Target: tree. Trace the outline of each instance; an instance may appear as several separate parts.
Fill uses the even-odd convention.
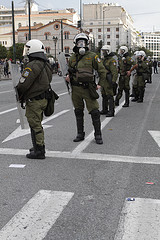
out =
[[[16,59],[17,59],[21,61],[23,58],[23,54],[24,44],[20,43],[16,43],[15,45],[16,51]],[[13,47],[12,45],[9,49],[8,53],[7,57],[8,55],[8,59],[11,59],[9,58],[13,59]]]
[[[0,59],[4,59],[7,58],[7,50],[5,46],[2,46],[0,43]]]

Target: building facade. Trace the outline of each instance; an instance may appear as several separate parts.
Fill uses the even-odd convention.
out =
[[[135,30],[133,25],[133,21],[129,14],[126,12],[124,8],[116,4],[109,4],[100,3],[96,4],[83,4],[83,27],[93,34],[95,42],[95,44],[97,47],[100,41],[104,44],[111,45],[113,51],[115,51],[120,47],[118,46],[124,45],[128,46],[130,48],[136,48],[136,47],[141,41],[140,42],[141,37]]]
[[[153,53],[153,59],[160,60],[160,32],[143,32],[142,34],[141,32],[143,43],[145,48],[149,50]]]
[[[36,25],[31,28],[31,31],[32,39],[38,39],[43,42],[46,52],[48,56],[51,55],[56,58],[59,53],[63,51],[64,52],[66,56],[70,56],[73,52],[73,48],[74,44],[73,45],[73,40],[76,34],[77,34],[81,31],[76,27],[68,24],[57,20],[49,23],[45,25],[41,24]],[[21,27],[17,30],[18,32],[18,43],[23,43],[25,44],[28,40],[28,27]]]

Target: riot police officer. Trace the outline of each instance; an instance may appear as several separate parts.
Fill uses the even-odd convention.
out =
[[[133,59],[128,55],[128,48],[125,46],[121,46],[119,50],[119,56],[118,63],[119,71],[120,77],[119,75],[118,89],[118,93],[115,100],[115,105],[118,106],[119,106],[119,101],[122,96],[124,90],[125,94],[125,105],[124,103],[123,107],[129,107],[129,101],[130,83],[130,76],[127,76],[127,71],[129,71],[134,63]]]
[[[104,88],[101,88],[102,98],[102,110],[99,114],[106,115],[106,117],[113,117],[114,115],[114,97],[112,96],[116,95],[116,90],[117,86],[116,82],[118,77],[118,72],[116,60],[112,57],[115,55],[112,51],[111,53],[111,46],[109,45],[104,45],[101,49],[101,57],[103,60],[103,64],[105,67],[107,72],[106,77]]]
[[[141,50],[137,52],[137,64],[133,66],[127,74],[129,76],[134,69],[136,69],[136,75],[135,80],[136,80],[133,87],[134,87],[135,95],[134,99],[130,100],[133,102],[137,102],[139,103],[143,102],[144,95],[145,89],[145,80],[147,79],[149,72],[149,68],[148,64],[144,61],[146,56],[145,52]]]
[[[104,85],[105,78],[106,74],[106,71],[101,61],[97,55],[89,50],[89,37],[84,33],[80,33],[75,36],[74,41],[75,45],[73,49],[74,53],[69,60],[69,74],[66,78],[66,81],[70,81],[72,89],[72,101],[75,109],[74,111],[76,119],[77,129],[77,137],[72,141],[77,142],[84,140],[85,136],[84,127],[84,110],[85,102],[88,111],[91,115],[92,121],[94,128],[94,132],[95,140],[97,144],[103,144],[101,129],[99,106],[97,99],[98,98],[96,88],[99,88]],[[99,77],[99,82],[97,86],[94,82],[94,73],[93,75],[94,70],[97,70]]]
[[[44,159],[45,157],[44,131],[41,123],[43,118],[43,113],[47,105],[47,98],[46,100],[47,92],[48,88],[49,90],[50,83],[52,79],[52,70],[50,65],[47,61],[45,54],[45,48],[42,42],[36,39],[28,41],[24,47],[24,51],[23,55],[25,56],[27,55],[30,61],[26,64],[21,77],[17,86],[17,90],[19,94],[20,101],[26,103],[26,115],[31,131],[31,135],[33,146],[34,147],[30,149],[30,153],[26,155],[27,158],[34,159]]]

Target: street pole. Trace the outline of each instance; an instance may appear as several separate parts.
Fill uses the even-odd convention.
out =
[[[102,19],[103,17],[103,46],[104,44],[104,11],[105,11],[103,7]]]
[[[12,0],[12,25],[13,39],[13,62],[16,63],[16,53],[15,38],[15,32],[14,17],[14,3]]]
[[[61,52],[63,52],[63,22],[61,18]]]
[[[80,0],[80,24],[81,22],[80,30],[82,33],[82,0]]]
[[[53,36],[53,40],[55,45],[55,62],[56,60],[56,46],[58,38]]]
[[[29,40],[31,40],[31,25],[30,12],[30,0],[28,0],[28,10],[29,24]]]

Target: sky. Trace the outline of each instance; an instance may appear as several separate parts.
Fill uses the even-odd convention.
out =
[[[125,8],[125,9],[129,14],[132,18],[134,22],[134,27],[135,27],[137,31],[143,32],[147,32],[160,31],[160,0],[120,0],[110,1],[108,2],[104,0],[81,0],[82,3],[117,3],[121,6]],[[39,10],[50,9],[56,10],[68,8],[73,8],[79,12],[80,6],[80,0],[46,0],[46,2],[43,0],[35,0],[35,2],[39,4]],[[12,0],[0,0],[0,5],[3,5],[9,8],[11,8],[11,4]],[[14,6],[17,7],[23,7],[24,5],[25,0],[14,0]]]

